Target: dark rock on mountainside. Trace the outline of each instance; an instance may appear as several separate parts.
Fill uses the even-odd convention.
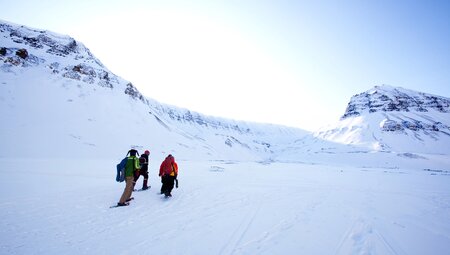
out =
[[[376,112],[408,112],[412,111],[419,112],[426,112],[433,110],[446,113],[450,112],[450,99],[443,97],[436,96],[420,92],[416,92],[409,90],[384,85],[382,86],[377,86],[373,89],[363,93],[358,94],[352,97],[342,118],[343,119],[353,116],[358,116],[365,112],[373,113]]]
[[[100,61],[93,56],[89,50],[81,43],[68,36],[56,34],[48,31],[32,29],[24,26],[15,26],[5,22],[0,22],[0,35],[10,42],[8,46],[4,45],[0,48],[0,60],[4,64],[0,67],[6,71],[10,71],[13,66],[27,67],[38,66],[43,66],[54,75],[60,75],[65,78],[73,79],[79,81],[89,84],[93,84],[105,87],[112,88],[119,83],[119,77],[107,70]]]
[[[362,93],[353,96],[348,104],[345,114],[340,118],[343,120],[352,117],[360,116],[364,114],[370,114],[378,112],[391,113],[415,113],[419,114],[433,111],[443,113],[450,113],[450,99],[421,92],[418,92],[397,87],[393,87],[386,85],[376,86],[372,89]],[[390,119],[386,114],[386,119],[380,123],[380,130],[389,132],[406,130],[432,132],[441,132],[445,134],[449,134],[449,127],[441,122],[428,117],[426,121],[420,119],[396,117],[395,119]]]
[[[15,54],[23,59],[26,59],[28,56],[28,51],[25,49],[21,49],[17,50]]]

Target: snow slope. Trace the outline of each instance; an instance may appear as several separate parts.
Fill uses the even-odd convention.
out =
[[[112,155],[119,158],[131,147],[141,150],[148,149],[157,153],[161,157],[170,153],[177,154],[184,158],[197,158],[263,160],[272,154],[271,145],[288,142],[307,133],[303,130],[280,126],[245,122],[207,116],[187,110],[161,104],[154,100],[143,96],[131,83],[113,74],[80,43],[69,37],[41,30],[33,29],[1,21],[0,28],[1,64],[0,68],[1,82],[0,113],[4,122],[9,124],[0,127],[0,138],[2,142],[0,157],[13,157],[19,153],[34,157],[108,157]]]
[[[112,73],[80,43],[69,37],[0,21],[0,115],[2,122],[0,129],[0,254],[308,254],[447,254],[450,249],[450,152],[445,129],[448,125],[448,113],[439,110],[386,112],[354,107],[345,113],[359,112],[342,119],[338,125],[315,134],[288,127],[231,120],[209,116],[162,104],[144,96],[130,83]],[[129,207],[109,209],[110,205],[116,204],[124,188],[123,183],[115,183],[115,166],[130,147],[150,151],[150,191],[133,193],[135,199]],[[158,166],[167,153],[174,154],[180,168],[180,187],[173,191],[173,197],[167,200],[159,195]],[[437,130],[412,130],[413,126],[385,125],[394,131],[380,129],[388,118],[395,121],[410,119],[424,123],[441,122]],[[397,95],[388,87],[388,95]]]

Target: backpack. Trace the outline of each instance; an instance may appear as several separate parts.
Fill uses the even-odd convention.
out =
[[[146,163],[148,163],[145,161],[147,161],[145,157],[142,155],[141,156],[139,159],[140,164],[141,166]]]
[[[116,181],[119,182],[123,182],[125,179],[125,167],[128,159],[126,156],[124,159],[123,158],[119,164],[117,164],[117,170]]]
[[[173,177],[172,173],[176,174],[175,173],[175,169],[174,164],[175,163],[173,157],[167,157],[163,162],[161,167],[163,175],[172,175]]]

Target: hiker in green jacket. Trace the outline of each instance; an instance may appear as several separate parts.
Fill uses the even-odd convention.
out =
[[[131,197],[133,191],[134,183],[135,185],[134,178],[135,172],[140,169],[140,165],[139,160],[136,155],[140,155],[139,154],[136,150],[132,149],[128,152],[130,156],[128,158],[125,168],[125,179],[126,185],[123,193],[118,203],[118,206],[125,206],[129,205],[129,202],[132,198]]]

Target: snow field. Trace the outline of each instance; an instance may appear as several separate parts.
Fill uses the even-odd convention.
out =
[[[150,160],[150,190],[133,193],[135,200],[127,207],[109,209],[118,201],[125,183],[115,183],[115,160],[27,160],[2,158],[0,162],[0,209],[1,237],[0,254],[284,254],[288,253],[303,254],[446,254],[450,248],[450,198],[449,173],[401,169],[338,167],[327,165],[293,164],[282,163],[264,164],[248,162],[216,161],[180,161],[179,189],[174,189],[172,198],[166,199],[159,194],[160,184],[157,172],[160,162]],[[141,188],[142,176],[135,187]]]

